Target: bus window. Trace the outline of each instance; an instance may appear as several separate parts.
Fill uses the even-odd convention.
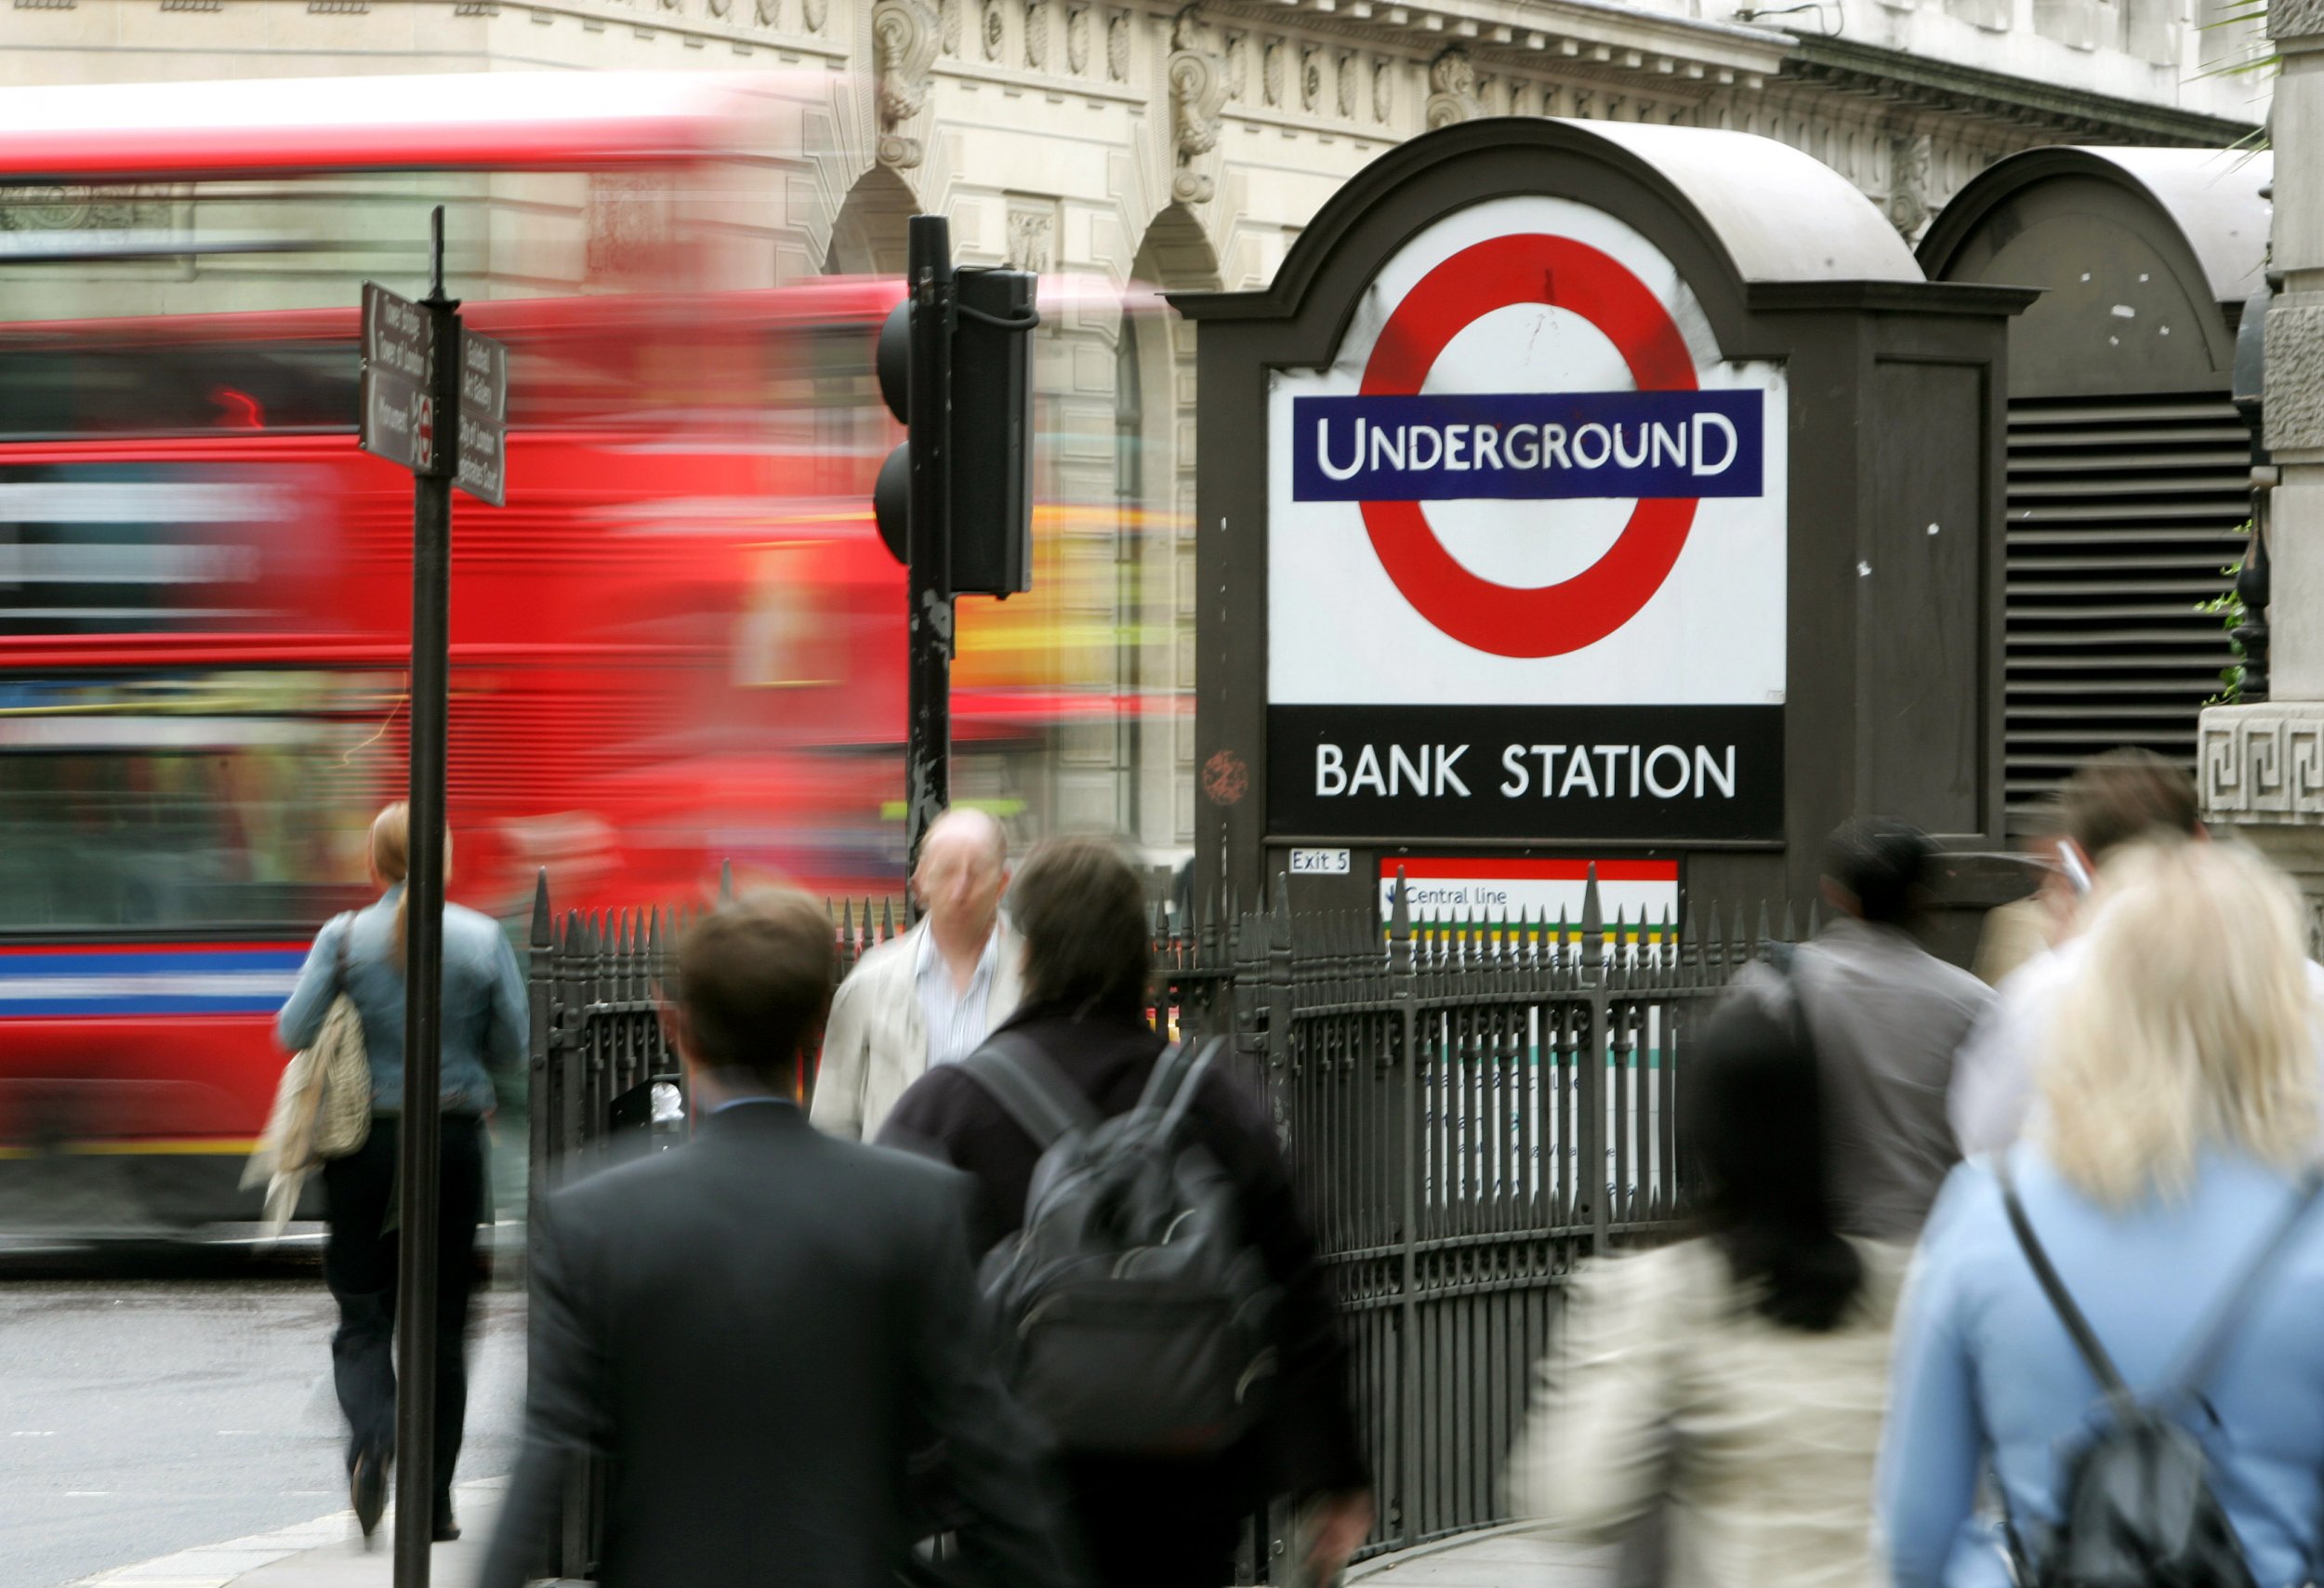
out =
[[[15,932],[159,930],[306,924],[363,897],[361,837],[376,803],[385,759],[363,713],[389,708],[395,683],[349,675],[284,672],[194,674],[138,679],[39,680],[0,685],[0,927]]]

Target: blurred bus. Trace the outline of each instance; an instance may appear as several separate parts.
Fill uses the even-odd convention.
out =
[[[470,294],[466,323],[512,347],[508,508],[455,499],[451,783],[454,897],[519,924],[543,867],[561,908],[700,898],[721,866],[829,893],[894,893],[901,885],[904,580],[869,522],[870,482],[898,434],[876,394],[871,351],[900,282],[827,278],[764,288],[786,232],[770,210],[796,155],[801,87],[784,80],[573,74],[20,91],[0,117],[0,1160],[54,1224],[188,1223],[247,1213],[233,1186],[281,1068],[270,1026],[317,924],[364,899],[362,838],[372,811],[403,790],[411,477],[356,449],[357,287],[366,276],[415,291],[432,203],[451,207],[448,286]],[[1038,509],[1036,593],[964,606],[955,717],[966,788],[1019,814],[1061,737],[1178,708],[1175,694],[1126,692],[1075,659],[1121,626],[1118,589],[1089,589],[1056,553],[1091,514],[1133,539],[1169,526],[1135,494],[1058,500]],[[1152,295],[1061,280],[1044,284],[1044,311],[1075,322],[1159,313]],[[1040,444],[1066,456],[1114,438],[1078,438],[1073,360],[1045,359]]]

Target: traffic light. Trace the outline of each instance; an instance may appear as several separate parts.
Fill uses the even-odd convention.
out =
[[[875,515],[884,542],[899,562],[910,565],[916,550],[909,531],[916,502],[928,503],[937,530],[918,551],[941,562],[931,582],[946,595],[986,594],[1002,597],[1031,589],[1031,330],[1038,324],[1035,276],[1022,271],[969,268],[953,271],[946,263],[912,280],[907,297],[892,310],[878,337],[877,366],[883,399],[910,433],[882,464],[874,490]],[[915,391],[933,394],[921,413],[913,411]],[[916,470],[928,476],[915,492]]]

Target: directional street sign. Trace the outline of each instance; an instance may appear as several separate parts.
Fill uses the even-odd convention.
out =
[[[433,318],[428,309],[367,282],[363,286],[360,444],[364,449],[416,472],[427,473],[435,467],[433,399],[436,349]]]
[[[464,330],[460,339],[461,358],[459,383],[458,449],[455,484],[494,506],[505,505],[505,427],[508,378],[508,350],[501,342]]]

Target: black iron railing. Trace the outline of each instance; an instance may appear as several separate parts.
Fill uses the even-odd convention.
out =
[[[1155,928],[1155,1024],[1179,1037],[1229,1036],[1241,1072],[1267,1099],[1338,1295],[1352,1352],[1353,1392],[1376,1476],[1380,1521],[1365,1553],[1384,1553],[1490,1523],[1500,1516],[1499,1476],[1567,1276],[1583,1257],[1664,1237],[1679,1225],[1685,1187],[1678,1153],[1676,1074],[1700,1014],[1740,967],[1794,933],[1701,911],[1701,924],[1602,919],[1593,878],[1578,919],[1414,929],[1399,897],[1393,916],[1294,914],[1283,906],[1187,933]],[[658,1016],[657,991],[687,912],[553,916],[543,880],[533,919],[533,1195],[647,1142],[621,1123],[651,1120],[654,1087],[679,1084]],[[601,1502],[601,1474],[575,1474],[558,1569],[567,1577],[589,1576]],[[846,905],[834,917],[843,970],[901,932],[897,907]],[[1287,1542],[1287,1516],[1261,1521],[1244,1553],[1243,1581],[1263,1581]]]

